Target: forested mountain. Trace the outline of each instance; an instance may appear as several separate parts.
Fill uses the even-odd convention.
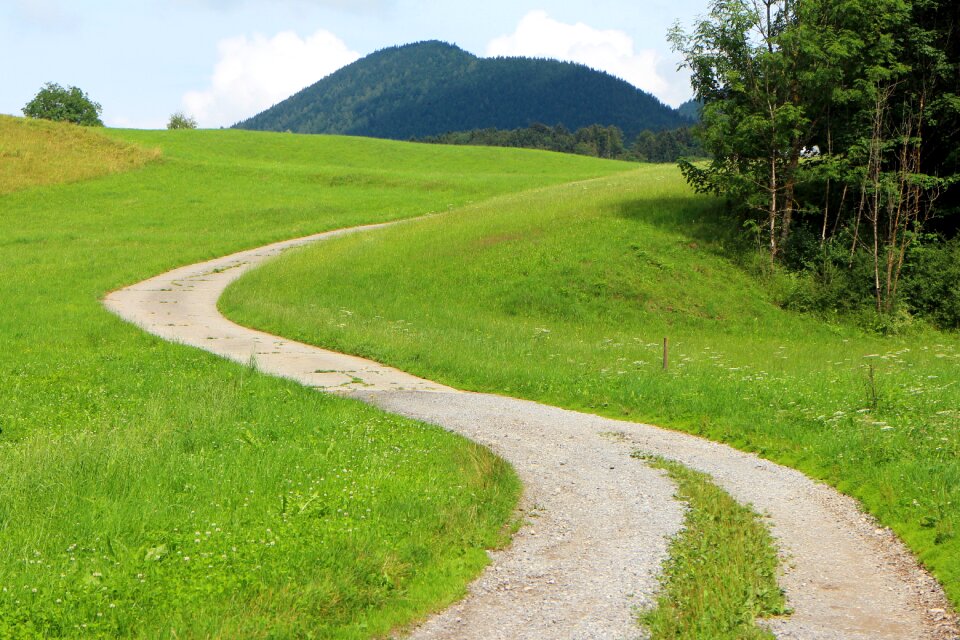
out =
[[[692,122],[699,122],[700,118],[700,113],[703,105],[702,102],[695,99],[690,99],[683,103],[677,108],[677,112]]]
[[[642,131],[676,128],[689,124],[688,120],[653,97],[624,81],[582,65],[542,59],[518,58],[479,58],[452,45],[434,40],[381,50],[343,68],[267,110],[234,126],[238,128],[306,133],[334,133],[398,139],[418,138],[451,132],[489,128],[504,129],[524,128],[536,123],[563,125],[572,130],[593,125],[616,126],[631,140]]]

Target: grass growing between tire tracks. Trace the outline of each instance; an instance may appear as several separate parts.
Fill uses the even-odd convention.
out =
[[[632,457],[644,459],[655,468],[663,469],[678,486],[677,497],[689,505],[683,529],[671,543],[670,554],[661,579],[661,591],[655,607],[640,614],[640,620],[650,633],[652,640],[696,640],[707,638],[718,640],[773,639],[773,634],[756,626],[756,619],[789,613],[784,596],[777,583],[778,560],[772,538],[756,513],[736,501],[712,482],[708,475],[694,471],[676,462],[635,452]]]
[[[557,186],[465,207],[454,214],[322,244],[284,257],[248,275],[227,290],[220,307],[238,322],[291,338],[371,358],[451,386],[507,394],[557,405],[677,428],[753,451],[827,481],[860,500],[881,522],[895,530],[942,582],[954,604],[960,603],[960,397],[960,337],[920,327],[904,337],[879,337],[840,322],[829,322],[778,308],[771,290],[731,262],[717,220],[717,202],[690,193],[675,167],[645,166],[628,174]],[[663,336],[671,338],[671,367],[661,370]]]
[[[116,174],[100,166],[99,151],[70,157],[101,178],[73,181],[55,169],[28,185],[12,181],[0,183],[0,341],[0,638],[113,637],[246,638],[311,637],[364,638],[381,635],[453,600],[487,561],[483,548],[502,544],[501,526],[510,518],[520,487],[511,469],[485,450],[442,430],[271,378],[190,348],[167,343],[111,316],[98,301],[105,293],[176,267],[266,243],[334,228],[442,211],[507,192],[621,171],[626,165],[535,153],[439,148],[371,140],[226,131],[93,131],[4,118],[0,150],[23,159],[35,143],[53,154],[58,139],[71,148],[160,148],[134,171]],[[36,130],[51,139],[36,142]]]

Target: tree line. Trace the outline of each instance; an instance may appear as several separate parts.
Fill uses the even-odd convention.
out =
[[[691,72],[695,97],[703,105],[697,135],[712,160],[704,165],[682,160],[680,169],[696,190],[727,197],[738,220],[754,232],[772,268],[792,268],[809,285],[794,297],[798,307],[854,309],[868,304],[884,322],[907,313],[924,315],[944,326],[960,327],[960,254],[957,238],[960,214],[960,4],[952,0],[712,0],[709,14],[688,32],[676,26],[670,38]]]
[[[475,145],[537,149],[603,158],[656,163],[676,162],[681,157],[694,158],[704,158],[704,151],[689,127],[657,131],[643,130],[630,145],[624,142],[624,134],[618,126],[594,124],[571,131],[561,124],[554,126],[535,123],[527,127],[514,129],[487,128],[452,132],[412,140],[420,142],[459,145]]]

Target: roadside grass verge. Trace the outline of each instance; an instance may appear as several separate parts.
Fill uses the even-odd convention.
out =
[[[661,580],[661,592],[654,607],[640,613],[640,621],[650,633],[652,640],[697,640],[705,638],[720,640],[773,639],[773,634],[755,625],[757,618],[788,614],[784,595],[777,582],[778,559],[772,538],[757,514],[748,507],[741,505],[711,481],[708,475],[694,471],[676,462],[635,452],[632,457],[644,459],[655,468],[663,469],[678,486],[677,497],[689,505],[683,530],[674,538]]]
[[[632,173],[542,189],[465,207],[447,216],[331,241],[283,257],[235,282],[221,301],[221,308],[236,321],[291,338],[371,358],[451,386],[498,393],[685,430],[752,451],[826,481],[859,499],[882,523],[893,528],[941,580],[954,604],[960,603],[960,385],[960,337],[919,327],[904,337],[883,337],[778,308],[769,290],[734,264],[723,245],[716,201],[691,194],[674,167],[646,166]],[[671,368],[662,371],[662,338],[671,338]]]
[[[5,192],[0,197],[0,339],[0,637],[310,637],[366,638],[387,632],[453,600],[487,561],[483,548],[500,545],[520,488],[511,468],[485,450],[442,430],[272,378],[199,351],[159,340],[109,314],[98,301],[106,292],[182,265],[279,240],[338,227],[440,211],[500,193],[620,171],[625,164],[497,150],[477,152],[379,141],[227,131],[157,132],[105,131],[109,139],[163,150],[162,157],[134,171],[82,181]]]

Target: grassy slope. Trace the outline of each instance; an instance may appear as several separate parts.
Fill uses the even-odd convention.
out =
[[[552,188],[466,208],[453,215],[326,244],[289,256],[246,277],[228,291],[221,305],[235,320],[298,339],[372,357],[429,378],[470,389],[490,390],[611,415],[650,421],[721,440],[802,469],[857,497],[883,522],[894,528],[942,580],[955,604],[960,602],[960,428],[960,386],[957,382],[960,342],[957,336],[925,331],[904,339],[884,339],[780,310],[761,285],[730,264],[717,244],[713,202],[691,195],[674,168],[649,166],[629,175]],[[671,370],[660,370],[662,337],[672,339]]]
[[[363,637],[382,632],[456,596],[465,581],[487,561],[481,548],[495,544],[517,496],[518,484],[511,470],[487,452],[440,430],[261,376],[203,353],[157,340],[107,314],[97,301],[105,292],[179,265],[284,238],[340,226],[436,211],[526,187],[622,170],[619,164],[486,150],[471,152],[362,140],[225,132],[108,132],[109,138],[163,149],[163,158],[138,171],[65,185],[20,189],[0,196],[0,336],[4,345],[0,365],[0,620],[0,637],[77,635],[211,637]],[[16,146],[4,128],[3,149]]]
[[[159,157],[159,152],[112,141],[78,126],[60,124],[42,120],[27,120],[0,114],[0,195],[26,188],[49,184],[65,183],[138,168]]]

